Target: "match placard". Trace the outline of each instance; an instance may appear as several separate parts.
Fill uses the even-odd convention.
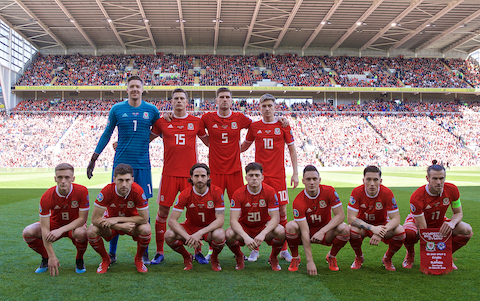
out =
[[[437,275],[447,274],[453,270],[452,265],[452,249],[451,232],[446,238],[441,234],[437,228],[428,228],[426,229],[420,229],[420,252],[421,256],[420,269],[424,274]]]

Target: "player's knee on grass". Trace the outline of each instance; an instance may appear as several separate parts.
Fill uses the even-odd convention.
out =
[[[212,239],[218,242],[220,241],[224,241],[226,237],[225,229],[224,231],[223,228],[221,228],[214,230],[212,233]]]
[[[460,222],[459,222],[453,230],[452,234],[455,235],[471,235],[473,231],[471,226],[469,224],[462,221]]]
[[[85,238],[87,235],[87,228],[84,226],[82,226],[75,229],[74,229],[73,233],[73,237],[78,238]]]
[[[277,227],[272,231],[275,238],[279,240],[284,240],[285,238],[285,228],[283,226],[279,225],[277,225]]]
[[[170,229],[165,232],[164,237],[165,241],[167,244],[173,242],[176,238],[176,233],[174,232]]]
[[[139,235],[147,235],[151,234],[151,227],[149,223],[144,224],[138,225],[136,227]]]
[[[41,238],[42,236],[40,223],[33,223],[35,224],[31,224],[25,227],[22,233],[22,236],[25,237],[32,237]]]
[[[93,238],[99,236],[101,233],[101,229],[98,227],[92,224],[88,227],[87,232],[87,237],[89,238]]]
[[[350,235],[350,230],[349,226],[345,223],[342,223],[337,226],[337,228],[338,234],[336,235]]]

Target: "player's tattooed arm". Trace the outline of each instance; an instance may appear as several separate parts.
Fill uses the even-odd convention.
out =
[[[367,230],[371,230],[371,225],[358,218],[357,218],[350,224],[353,226],[362,229]]]

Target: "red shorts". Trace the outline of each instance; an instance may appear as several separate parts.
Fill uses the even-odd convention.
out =
[[[135,237],[131,235],[131,232],[127,233],[125,233],[125,232],[112,229],[110,229],[112,234],[111,235],[107,237],[102,237],[107,241],[109,241],[115,237],[115,236],[120,235],[127,235],[132,236],[132,237],[134,241],[137,241],[137,237]]]
[[[159,189],[157,197],[157,203],[162,206],[171,207],[174,203],[176,197],[178,193],[192,186],[188,181],[189,177],[184,177],[168,176],[162,175],[160,182]]]
[[[264,229],[266,225],[265,225],[261,227],[251,228],[244,225],[240,223],[240,224],[245,232],[252,238],[254,238]],[[269,245],[271,245],[272,240],[268,241],[264,241]],[[240,245],[243,246],[246,244],[244,242],[240,242]]]
[[[301,234],[299,234],[297,238],[288,240],[288,243],[294,245],[303,245],[303,243],[301,239]],[[318,232],[322,227],[317,227],[313,228],[311,226],[309,230],[310,238],[312,238],[314,234]],[[332,242],[328,243],[324,240],[322,240],[321,245],[330,246],[332,245]]]
[[[67,237],[71,239],[73,243],[74,239],[73,234],[73,231],[76,229],[65,232],[55,241],[57,241],[63,237]],[[51,225],[51,231],[55,230],[61,227],[62,226]],[[86,228],[87,227],[86,223],[82,226]],[[36,223],[41,224],[41,222],[39,221]]]
[[[285,178],[284,178],[265,177],[263,181],[265,183],[269,185],[274,188],[277,193],[277,194],[279,201],[279,205],[285,205],[289,204],[289,199],[286,180]]]
[[[231,199],[235,191],[244,185],[242,171],[238,171],[231,174],[218,174],[212,173],[210,177],[211,181],[211,184],[220,187],[223,193],[227,188],[227,192],[229,199]]]
[[[408,214],[405,220],[405,221],[404,225],[408,223],[409,223],[408,228],[414,230],[417,234],[419,233],[418,228],[415,222],[415,218],[411,213],[409,214]],[[444,222],[448,222],[452,220],[450,219],[445,216],[444,218]],[[428,225],[427,226],[428,228]]]
[[[185,223],[181,223],[181,224],[185,230],[189,235],[191,235],[195,233],[201,229],[203,229],[203,227],[200,227],[192,225],[189,223],[183,222]],[[207,238],[210,232],[209,233],[205,233],[202,237],[203,240],[206,241],[207,241]]]

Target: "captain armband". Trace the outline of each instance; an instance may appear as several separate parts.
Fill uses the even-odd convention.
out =
[[[457,200],[452,202],[452,208],[457,208],[461,207],[461,200],[459,199]]]

